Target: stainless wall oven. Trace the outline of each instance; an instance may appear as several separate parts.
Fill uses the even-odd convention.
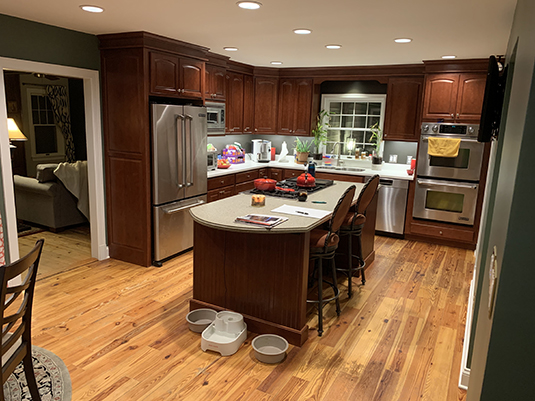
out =
[[[479,182],[484,152],[484,144],[477,142],[479,126],[474,124],[428,123],[423,123],[421,133],[418,161],[413,212],[413,217],[423,219],[455,223],[465,225],[473,225],[474,221],[479,187]],[[454,157],[437,157],[428,155],[428,143],[430,137],[445,138],[457,138],[461,139],[458,155]]]
[[[479,185],[478,183],[459,182],[440,180],[417,178],[416,183],[413,214],[413,217],[425,219],[449,222],[467,225],[473,225],[474,221]]]

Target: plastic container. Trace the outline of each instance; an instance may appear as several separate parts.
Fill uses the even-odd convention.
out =
[[[197,309],[192,311],[187,314],[186,319],[189,325],[189,329],[194,332],[199,333],[203,331],[215,320],[217,312],[212,309],[202,308],[204,309]]]
[[[234,312],[226,311],[218,312],[213,323],[208,326],[202,333],[201,340],[201,349],[204,351],[211,350],[219,353],[223,356],[229,356],[237,352],[240,346],[245,340],[247,336],[247,328],[242,315]]]
[[[265,334],[257,336],[253,339],[252,344],[255,356],[260,362],[273,364],[274,363],[278,363],[284,360],[288,346],[288,342],[283,337],[272,334]]]

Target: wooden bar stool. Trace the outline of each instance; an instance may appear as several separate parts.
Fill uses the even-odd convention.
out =
[[[348,268],[337,268],[337,270],[342,272],[348,276],[348,297],[352,298],[352,278],[355,271],[360,271],[362,284],[365,285],[365,276],[364,272],[365,262],[363,258],[362,251],[361,234],[366,221],[366,210],[377,192],[380,179],[379,175],[374,175],[368,180],[360,193],[354,208],[346,216],[340,230],[340,236],[348,235],[347,253],[348,259]],[[358,243],[358,248],[357,255],[354,255],[352,249],[352,238],[356,236]],[[357,259],[357,265],[353,267],[353,259]]]
[[[315,260],[314,270],[312,277],[314,280],[317,272],[318,300],[307,299],[307,303],[317,303],[318,307],[318,335],[321,336],[323,332],[323,306],[333,300],[336,302],[336,311],[338,316],[340,315],[339,290],[337,286],[336,270],[334,258],[339,241],[338,232],[348,212],[354,197],[356,187],[352,184],[344,193],[339,200],[332,214],[327,230],[319,228],[312,230],[310,237],[310,261]],[[331,260],[332,282],[327,281],[323,279],[323,260]],[[327,299],[323,299],[323,283],[328,284],[333,290],[334,296]]]

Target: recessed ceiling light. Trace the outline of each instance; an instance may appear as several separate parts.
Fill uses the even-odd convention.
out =
[[[274,65],[281,65],[284,64],[280,61],[272,61],[271,64]]]
[[[300,28],[298,29],[294,29],[293,32],[297,34],[310,34],[312,31],[310,29]]]
[[[412,39],[408,38],[398,38],[393,40],[397,43],[408,43],[412,42]]]
[[[343,46],[340,45],[332,44],[324,46],[328,49],[339,49]]]
[[[258,9],[263,5],[259,2],[253,1],[242,1],[237,3],[237,5],[241,8],[250,10],[254,10]]]
[[[454,55],[446,55],[442,56],[442,59],[454,59],[457,57]]]
[[[105,10],[101,7],[92,5],[81,5],[80,8],[85,11],[95,13],[100,13],[104,11]]]
[[[238,51],[238,48],[236,47],[224,47],[224,50],[229,51]]]

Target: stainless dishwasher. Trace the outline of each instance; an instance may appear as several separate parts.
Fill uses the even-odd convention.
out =
[[[406,211],[408,188],[408,180],[385,179],[381,178],[378,193],[378,199],[376,223],[376,231],[394,234],[403,235]]]

